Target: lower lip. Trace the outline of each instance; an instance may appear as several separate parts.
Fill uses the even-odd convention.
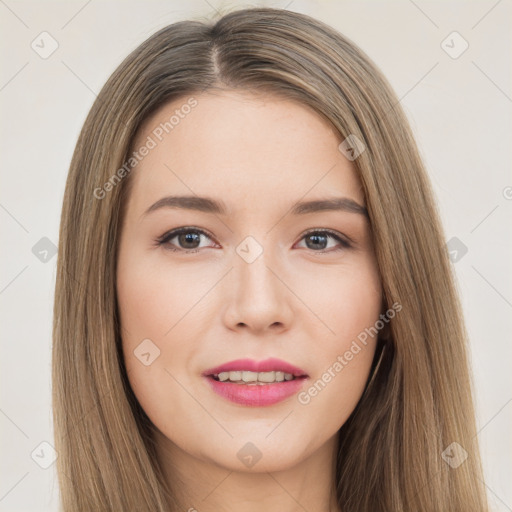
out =
[[[243,405],[256,407],[274,405],[297,393],[307,379],[305,378],[297,378],[289,381],[285,381],[277,383],[258,385],[251,385],[217,381],[211,377],[205,377],[213,390],[219,395],[235,403]]]

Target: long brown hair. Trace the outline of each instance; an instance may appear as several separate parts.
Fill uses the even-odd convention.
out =
[[[269,8],[251,8],[231,12],[212,22],[182,21],[163,28],[137,47],[112,74],[94,102],[78,139],[67,179],[60,232],[54,315],[53,364],[53,411],[58,474],[63,511],[178,511],[178,506],[157,462],[150,424],[129,386],[121,352],[121,333],[116,306],[116,265],[118,236],[133,170],[119,171],[129,159],[135,137],[145,120],[167,101],[197,95],[214,87],[257,91],[301,102],[329,121],[342,138],[353,134],[364,143],[366,150],[354,161],[364,188],[386,305],[400,303],[403,309],[390,322],[390,338],[377,349],[371,376],[361,400],[340,431],[335,480],[339,504],[344,512],[488,511],[477,442],[467,350],[467,334],[431,186],[405,116],[393,90],[374,64],[356,45],[330,27],[306,15]],[[448,464],[454,449],[469,456],[459,465]]]

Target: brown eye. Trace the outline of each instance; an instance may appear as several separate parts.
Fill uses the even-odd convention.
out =
[[[351,244],[335,233],[327,230],[317,230],[315,231],[311,231],[305,234],[301,240],[306,240],[306,247],[316,252],[333,252],[339,250],[350,248]],[[336,240],[341,247],[336,248],[328,247],[329,239]]]
[[[202,230],[194,228],[180,228],[164,234],[158,241],[158,245],[162,245],[171,250],[175,251],[192,252],[196,252],[200,249],[201,237],[210,238],[208,234]],[[176,238],[176,242],[172,243],[170,242]]]
[[[167,249],[178,252],[191,253],[198,252],[201,248],[212,247],[210,246],[200,246],[201,242],[201,237],[211,239],[210,235],[201,229],[188,227],[178,228],[163,235],[157,241],[158,244],[163,246]],[[306,241],[306,248],[318,253],[328,253],[350,248],[352,244],[336,233],[328,230],[313,230],[305,234],[301,239]],[[338,242],[338,248],[336,244],[329,246],[329,239]]]

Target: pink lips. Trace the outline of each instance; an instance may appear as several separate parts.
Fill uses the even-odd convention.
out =
[[[210,369],[203,372],[203,376],[207,376],[223,372],[234,371],[244,371],[242,370],[257,372],[282,371],[285,373],[290,373],[297,377],[307,376],[305,371],[286,362],[275,358],[270,358],[262,361],[256,361],[248,359],[238,359]]]
[[[207,370],[202,373],[203,377],[207,380],[213,391],[232,402],[247,406],[265,406],[277,403],[297,393],[308,377],[305,371],[284,361],[275,358],[271,358],[263,361],[256,361],[248,359],[235,360]],[[295,379],[288,381],[278,382],[262,385],[255,385],[239,384],[226,381],[222,382],[214,379],[213,375],[223,372],[236,371],[245,371],[258,372],[280,371],[294,375]]]

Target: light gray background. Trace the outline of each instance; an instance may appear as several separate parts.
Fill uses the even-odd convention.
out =
[[[511,382],[512,245],[510,231],[512,207],[511,142],[511,37],[512,3],[506,0],[496,1],[301,1],[242,3],[199,0],[185,4],[174,1],[26,1],[0,0],[0,28],[2,36],[0,81],[1,127],[1,169],[0,216],[2,240],[0,291],[2,338],[0,414],[1,449],[0,504],[1,511],[57,511],[58,488],[53,465],[43,470],[31,457],[43,462],[51,450],[38,445],[44,441],[52,443],[51,402],[51,322],[56,256],[41,262],[31,250],[44,236],[57,245],[59,218],[66,175],[78,133],[98,91],[124,57],[150,35],[167,24],[192,17],[209,17],[216,10],[235,6],[264,5],[307,13],[332,25],[359,45],[378,65],[394,87],[411,122],[434,186],[445,227],[447,241],[456,236],[469,250],[455,265],[470,338],[479,434],[489,497],[494,511],[512,511],[511,460],[512,389]],[[44,30],[50,33],[60,46],[53,54],[44,60],[30,46]],[[445,52],[441,43],[456,30],[470,45],[456,60]],[[448,40],[446,44],[460,48],[460,42]]]

